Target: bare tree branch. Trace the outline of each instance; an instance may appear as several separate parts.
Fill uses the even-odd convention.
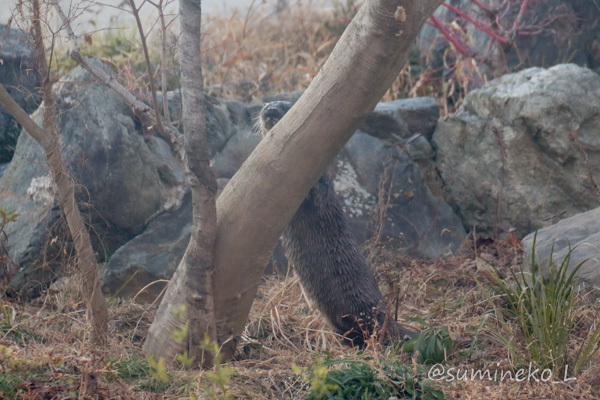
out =
[[[161,26],[161,31],[160,29],[161,37],[161,81],[162,97],[163,113],[165,118],[167,122],[171,121],[169,109],[168,105],[167,92],[167,27],[165,20],[163,5],[163,0],[159,0],[158,3],[148,0],[148,2],[157,8],[159,13],[159,18]]]
[[[5,88],[0,83],[0,103],[17,122],[39,143],[44,147],[50,139],[43,130],[12,98]]]
[[[58,201],[65,215],[68,227],[75,246],[79,267],[82,273],[83,283],[83,289],[89,317],[92,324],[92,341],[101,345],[106,343],[108,331],[107,325],[108,317],[105,300],[100,287],[97,262],[90,238],[75,199],[75,183],[66,170],[59,147],[58,132],[54,112],[54,100],[52,94],[52,85],[46,61],[40,19],[39,0],[32,0],[33,10],[32,20],[35,43],[37,69],[43,78],[42,88],[43,96],[43,119],[44,129],[37,125],[30,117],[11,97],[0,83],[0,103],[15,119],[41,146],[44,152],[58,192]]]
[[[139,10],[135,4],[135,0],[129,0],[130,5],[136,22],[142,45],[143,52],[148,73],[151,91],[152,101],[153,106],[155,115],[157,116],[156,121],[158,129],[161,133],[164,133],[164,128],[160,117],[160,111],[158,105],[156,91],[155,80],[152,68],[150,61],[148,49],[146,39],[139,14]]]
[[[92,341],[101,345],[106,344],[108,337],[108,316],[105,299],[100,286],[98,265],[89,235],[75,199],[75,183],[65,167],[59,147],[59,130],[55,118],[55,103],[52,91],[52,82],[49,68],[47,63],[41,25],[40,0],[32,0],[33,15],[32,21],[36,55],[35,59],[38,71],[43,78],[41,89],[43,96],[43,128],[50,140],[45,143],[44,151],[57,188],[59,204],[64,213],[70,233],[74,243],[79,267],[82,273],[83,288],[88,314],[92,324]]]
[[[164,121],[158,122],[161,116],[154,113],[152,108],[132,94],[113,77],[102,70],[92,65],[88,62],[86,57],[82,55],[78,44],[79,40],[72,28],[69,20],[56,0],[50,0],[50,2],[56,10],[67,33],[72,46],[71,57],[79,65],[88,71],[101,82],[115,91],[132,109],[141,121],[145,128],[151,131],[154,130],[166,140],[174,151],[182,160],[184,159],[182,143],[182,136],[173,125]],[[160,123],[164,128],[164,133],[158,128]]]

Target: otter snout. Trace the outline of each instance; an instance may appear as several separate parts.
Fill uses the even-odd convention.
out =
[[[259,117],[263,135],[271,129],[287,112],[293,105],[293,103],[285,101],[276,101],[265,104],[260,112]]]

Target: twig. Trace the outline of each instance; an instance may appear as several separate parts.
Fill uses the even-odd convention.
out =
[[[488,6],[484,4],[477,0],[472,0],[470,1],[482,10],[490,13],[494,11]]]
[[[58,202],[67,222],[68,227],[77,255],[77,259],[83,278],[83,290],[88,313],[92,326],[92,340],[97,344],[102,345],[106,343],[108,330],[107,321],[108,317],[104,297],[101,290],[98,278],[98,267],[90,237],[75,199],[75,183],[72,177],[67,172],[59,147],[59,132],[55,117],[55,104],[52,92],[52,81],[46,57],[46,50],[44,45],[42,32],[40,4],[39,0],[31,0],[32,12],[31,18],[32,28],[35,45],[35,63],[37,71],[43,79],[40,91],[43,96],[43,128],[33,121],[29,116],[11,97],[2,85],[0,85],[0,103],[23,127],[42,148],[51,174],[57,189]]]
[[[38,142],[45,143],[48,139],[43,129],[32,120],[28,113],[25,112],[12,98],[5,88],[0,83],[0,103],[27,132]]]
[[[499,35],[489,26],[485,25],[479,21],[470,16],[465,12],[451,5],[446,3],[442,3],[442,5],[449,9],[474,25],[480,30],[485,33],[492,37],[501,43],[506,44],[510,44],[511,42],[510,40],[504,37]]]
[[[520,26],[522,20],[526,10],[528,4],[528,0],[523,0],[519,13],[516,18],[513,25],[511,35],[515,35],[515,34]]]
[[[460,54],[467,56],[471,56],[472,54],[468,47],[462,40],[458,38],[454,35],[452,33],[438,18],[431,14],[430,19],[432,23],[440,32],[455,48]]]
[[[182,135],[169,123],[163,123],[164,131],[162,132],[155,127],[159,125],[157,121],[161,116],[154,113],[151,107],[139,99],[118,82],[115,77],[108,74],[101,69],[91,65],[86,57],[82,55],[78,44],[79,40],[72,29],[70,22],[64,13],[57,0],[50,0],[50,2],[55,8],[64,28],[66,29],[69,41],[71,42],[72,48],[70,56],[79,65],[88,71],[102,83],[116,92],[132,109],[147,130],[155,130],[168,142],[172,149],[182,161],[184,158],[182,140]]]
[[[158,3],[148,0],[149,3],[158,9],[159,14],[159,18],[161,26],[161,68],[161,85],[162,97],[163,113],[165,118],[167,122],[171,122],[170,114],[168,106],[167,91],[167,70],[166,66],[167,42],[167,26],[165,22],[163,4],[163,0],[159,0]]]
[[[158,106],[156,91],[155,80],[152,68],[150,61],[148,49],[146,39],[139,14],[139,10],[135,4],[135,0],[129,0],[130,5],[138,28],[147,70],[148,72],[149,80],[151,91],[153,108],[156,116],[160,116],[160,110]],[[163,134],[165,130],[159,117],[157,117],[156,121],[158,129]]]

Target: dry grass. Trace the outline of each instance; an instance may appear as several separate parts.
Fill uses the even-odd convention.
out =
[[[51,290],[36,303],[22,304],[3,300],[4,307],[13,310],[9,330],[6,320],[0,320],[4,327],[0,339],[0,349],[10,349],[13,354],[0,353],[0,369],[24,380],[19,387],[22,392],[21,398],[39,399],[68,397],[81,392],[87,387],[100,398],[144,399],[206,397],[207,387],[220,391],[205,373],[189,371],[170,371],[170,381],[163,383],[146,375],[133,378],[122,377],[114,362],[134,363],[142,358],[141,345],[155,310],[127,301],[112,300],[110,310],[110,343],[106,352],[91,348],[87,343],[87,328],[82,303],[73,301],[75,281],[62,281],[57,290]],[[261,286],[242,339],[236,359],[227,366],[234,370],[226,389],[238,399],[299,399],[308,389],[308,385],[292,369],[292,363],[307,369],[324,350],[335,359],[388,357],[382,348],[369,348],[362,354],[341,344],[340,337],[330,332],[318,312],[312,308],[295,276],[266,278]],[[520,262],[520,250],[506,241],[481,246],[478,259],[472,254],[464,254],[450,259],[426,262],[391,256],[377,264],[383,279],[389,282],[390,269],[396,272],[395,284],[400,296],[398,315],[404,321],[415,316],[423,318],[434,326],[445,325],[459,346],[446,365],[458,368],[482,368],[510,370],[515,368],[505,349],[482,332],[481,326],[490,310],[487,291],[478,283],[486,280],[490,268],[480,258],[488,259],[504,271]],[[449,399],[532,399],[598,399],[600,367],[597,363],[574,381],[556,384],[540,382],[526,383],[498,383],[478,380],[438,384]],[[410,357],[401,353],[400,358],[410,365]]]
[[[204,58],[203,72],[206,90],[215,96],[250,101],[261,96],[306,89],[326,61],[342,33],[362,2],[343,0],[333,3],[337,6],[325,10],[315,1],[289,1],[289,6],[276,13],[272,2],[262,3],[256,0],[248,13],[237,12],[229,17],[209,17],[204,24],[203,38]],[[428,54],[419,54],[416,49],[410,54],[408,62],[381,100],[386,101],[409,97],[428,96],[436,98],[444,115],[456,109],[460,104],[468,88],[473,88],[472,75],[479,73],[469,60],[461,60],[452,69],[452,75],[443,69],[432,71],[425,67]]]
[[[205,23],[203,45],[205,50],[204,57],[205,64],[203,70],[206,89],[216,96],[246,101],[266,95],[306,89],[325,62],[347,24],[361,2],[340,1],[336,7],[325,10],[309,1],[290,2],[290,6],[277,13],[273,11],[272,4],[260,6],[258,0],[247,14],[235,13],[229,17],[212,17]],[[422,64],[425,58],[415,52],[410,57],[409,61],[382,99],[386,101],[408,97],[431,96],[437,99],[445,112],[455,109],[462,98],[463,82],[442,80],[442,71],[426,71]]]
[[[204,63],[205,87],[209,92],[218,96],[247,101],[262,95],[305,89],[324,63],[339,38],[339,34],[325,26],[337,17],[316,7],[293,5],[276,14],[270,6],[263,6],[257,5],[244,14],[237,12],[229,17],[212,17],[204,25]]]
[[[306,89],[326,61],[361,1],[339,1],[337,6],[323,9],[316,0],[289,1],[289,6],[277,12],[274,7],[274,1],[263,2],[256,0],[248,12],[237,11],[229,16],[205,15],[203,25],[203,64],[204,88],[212,95],[244,101],[256,100],[263,96]],[[99,57],[112,64],[124,86],[144,98],[149,91],[148,78],[135,33],[133,29],[94,32],[88,35],[89,43],[82,46],[82,53]],[[382,100],[421,96],[432,96],[438,100],[444,113],[451,111],[460,103],[466,86],[463,77],[453,79],[443,78],[444,70],[430,71],[424,67],[426,57],[415,50],[409,57],[409,62],[396,79]],[[168,90],[179,88],[178,69],[177,24],[169,26],[168,49],[165,66],[169,76]],[[154,71],[160,68],[160,46],[157,27],[151,18],[146,22],[155,28],[146,33],[150,35],[149,49]],[[62,74],[74,67],[73,61],[68,58],[66,50],[61,43],[56,50],[55,68]]]

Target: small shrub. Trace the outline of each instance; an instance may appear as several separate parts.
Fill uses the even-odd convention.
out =
[[[305,399],[313,400],[320,399],[373,399],[387,399],[396,397],[429,400],[445,399],[444,394],[439,390],[432,387],[430,381],[424,377],[425,373],[412,366],[407,366],[397,359],[388,359],[383,358],[375,360],[326,360],[318,359],[308,376],[311,388]],[[344,368],[329,370],[333,365],[344,365]]]
[[[0,298],[0,337],[5,336],[3,337],[9,338],[17,342],[25,343],[31,340],[41,342],[42,340],[41,336],[27,328],[14,323],[16,319],[16,309],[5,302],[4,298]]]
[[[553,258],[553,248],[551,254],[547,274],[536,276],[535,239],[532,250],[531,269],[534,273],[525,272],[523,266],[518,273],[511,271],[510,281],[502,280],[497,272],[492,278],[493,288],[501,294],[503,301],[501,305],[493,304],[496,324],[492,330],[492,336],[506,347],[515,359],[519,359],[521,354],[525,354],[528,359],[542,369],[548,368],[560,372],[570,365],[577,374],[590,360],[600,348],[600,323],[592,324],[583,337],[579,350],[574,356],[569,357],[570,344],[574,343],[578,325],[580,327],[582,311],[590,306],[584,305],[576,289],[576,274],[583,263],[578,264],[569,273],[569,268],[572,248],[558,266]],[[515,343],[515,336],[523,340]]]
[[[169,382],[171,378],[168,373],[166,364],[165,359],[161,357],[158,361],[154,360],[152,357],[148,357],[147,359],[150,369],[149,373],[155,380],[160,381],[167,383]]]
[[[147,357],[146,360],[149,368],[148,372],[149,378],[140,382],[138,387],[142,390],[154,393],[164,393],[172,386],[172,379],[168,372],[166,363],[164,358],[160,357],[158,361],[151,357]]]
[[[207,378],[210,384],[201,388],[204,395],[211,399],[222,399],[226,400],[236,398],[229,392],[229,387],[231,380],[231,376],[235,373],[235,369],[222,364],[222,356],[221,356],[218,344],[210,341],[210,339],[207,334],[201,344],[202,349],[213,356],[213,371],[204,371],[201,376]]]
[[[6,374],[2,373],[4,374],[0,374],[0,398],[7,399],[16,399],[18,392],[18,386],[23,380],[19,376],[12,374]]]
[[[454,344],[450,336],[448,331],[445,327],[437,328],[428,327],[423,321],[420,322],[429,328],[419,334],[419,335],[403,344],[402,350],[409,353],[413,353],[418,364],[433,364],[445,361],[454,348]]]
[[[170,387],[170,383],[161,380],[153,377],[144,380],[139,383],[139,387],[141,390],[153,393],[165,393]]]
[[[119,68],[124,66],[129,65],[138,73],[145,73],[145,68],[142,56],[139,50],[139,41],[136,36],[136,31],[132,29],[119,29],[117,30],[110,30],[95,34],[86,35],[86,41],[81,50],[83,55],[89,57],[95,57],[110,61],[114,65]],[[55,61],[52,66],[58,74],[62,75],[68,72],[77,66],[76,62],[70,58],[68,50],[65,50],[63,54],[59,46]]]
[[[111,381],[111,377],[117,377],[121,379],[133,379],[146,377],[151,375],[151,369],[148,361],[140,357],[128,358],[108,361],[108,366],[111,370],[111,372],[107,374],[107,378]]]

